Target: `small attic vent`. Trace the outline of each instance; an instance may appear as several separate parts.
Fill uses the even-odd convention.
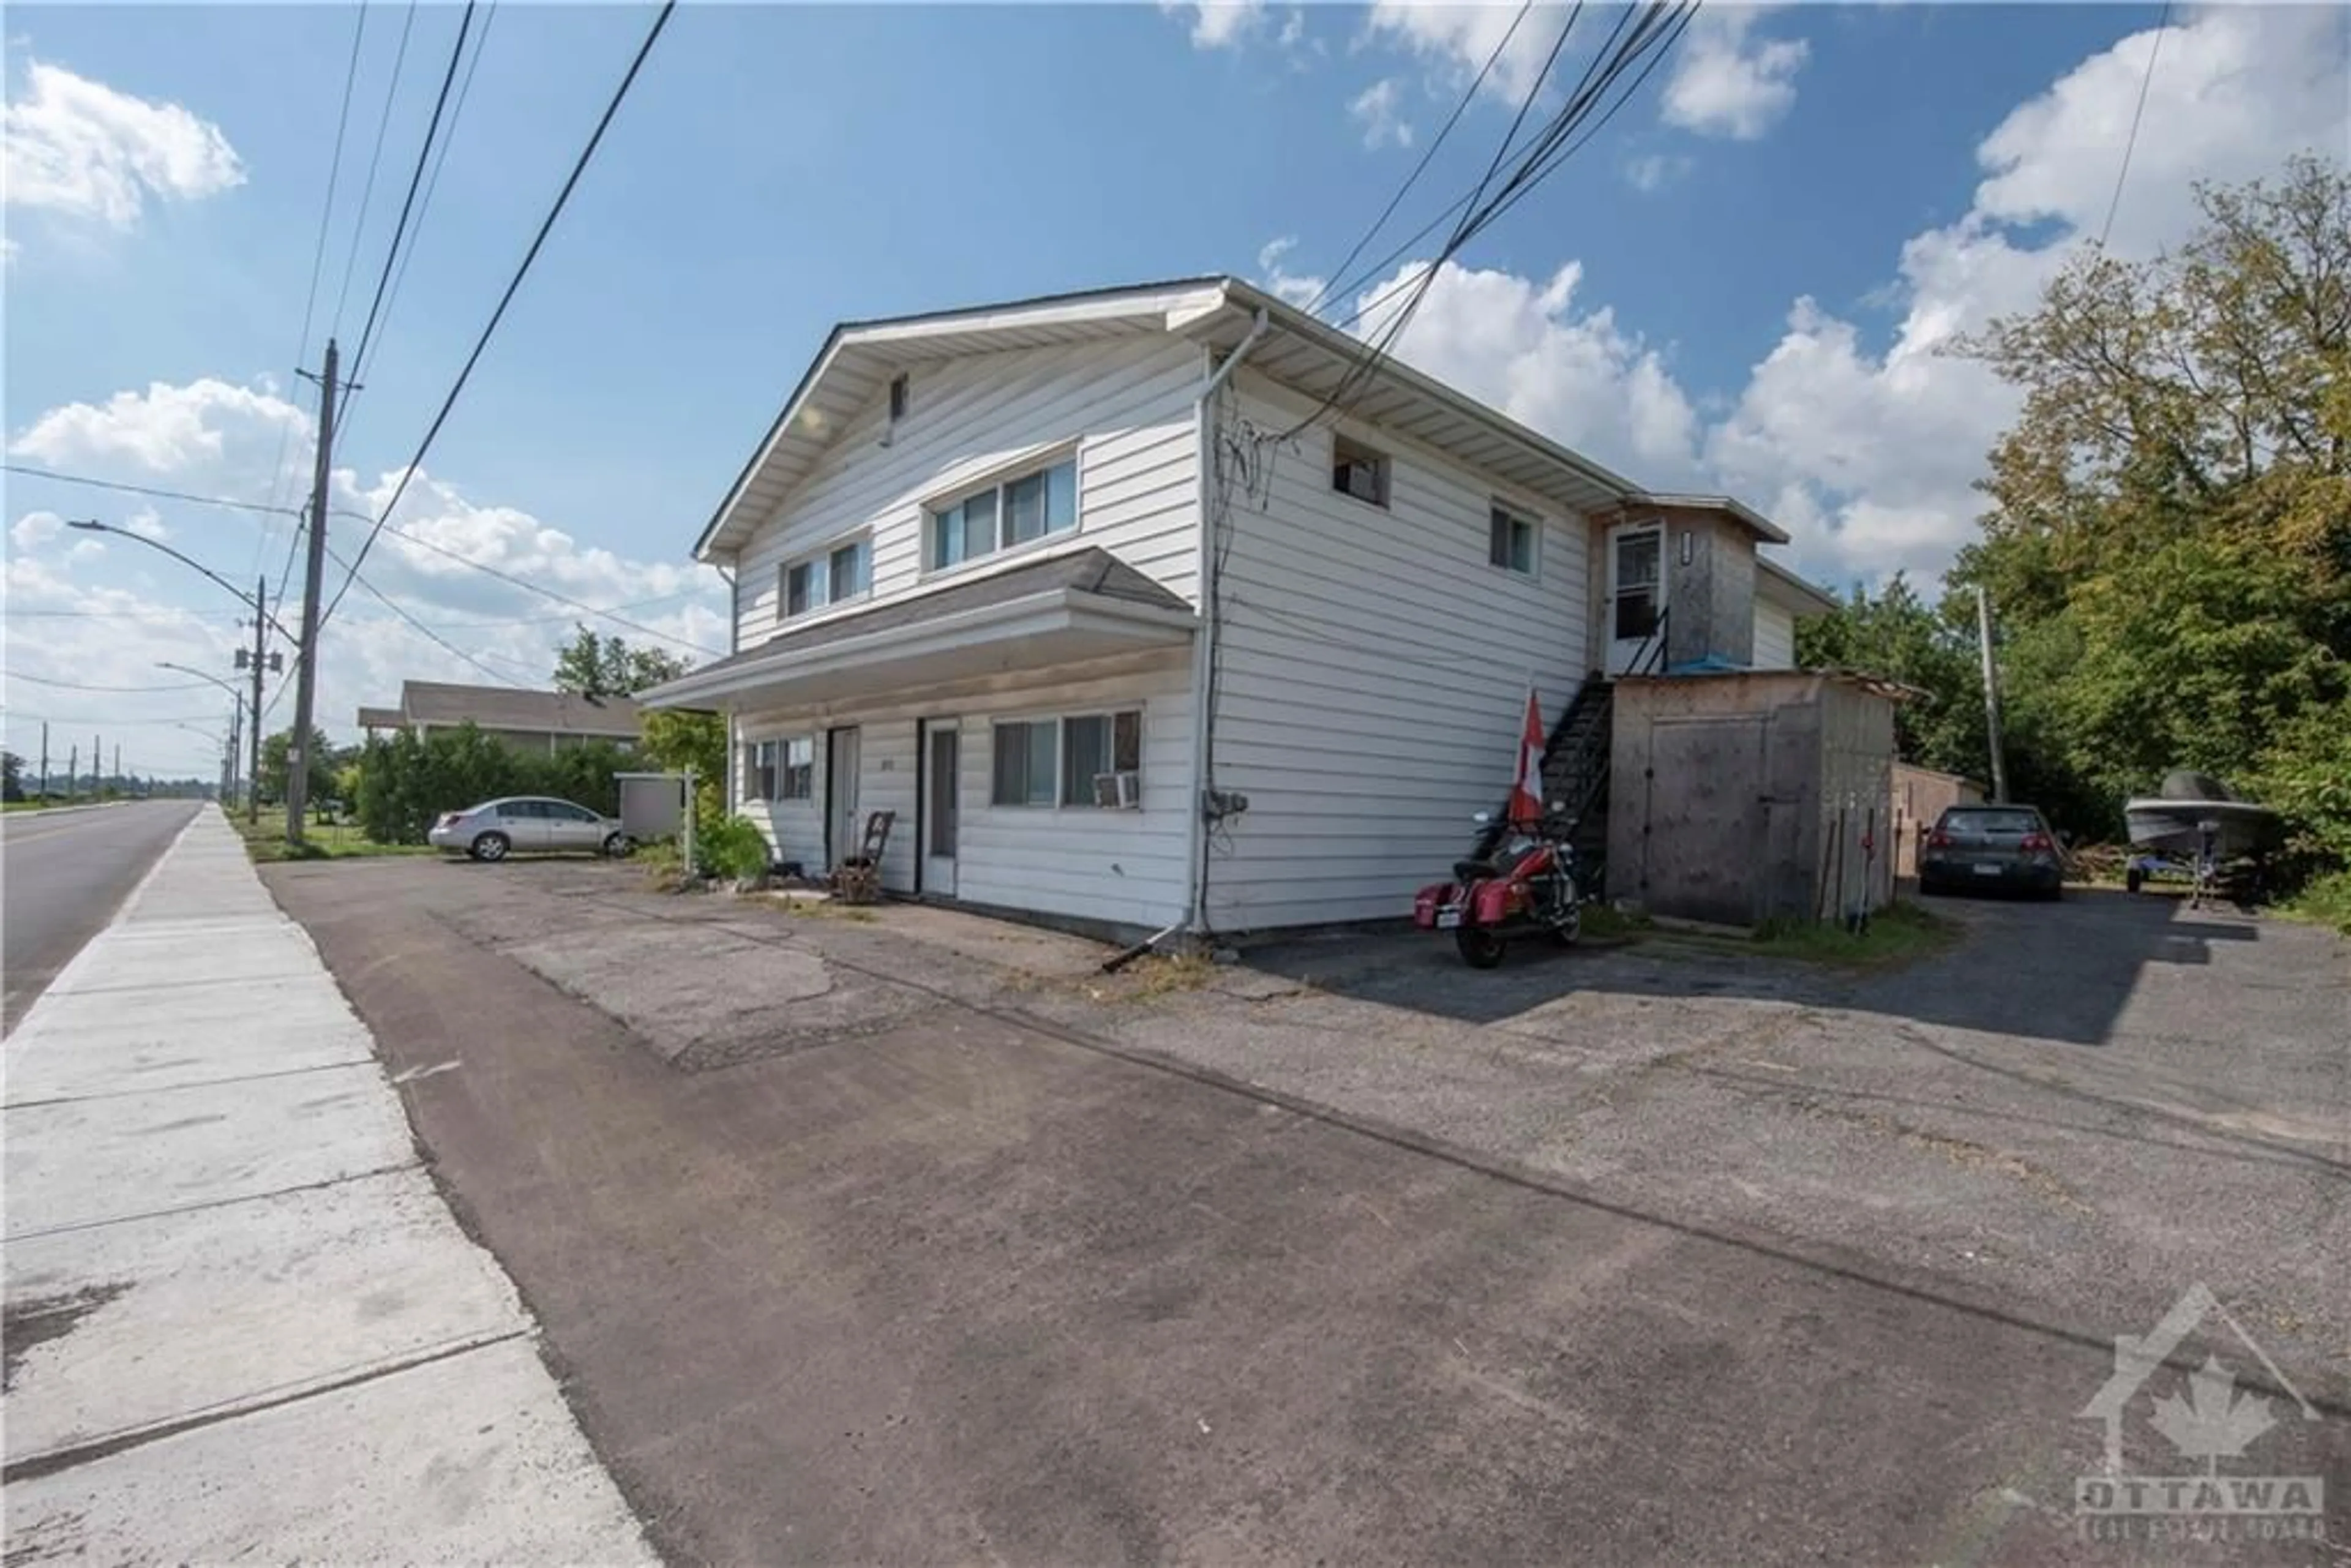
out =
[[[909,387],[909,376],[905,373],[900,373],[893,378],[889,384],[888,402],[888,418],[893,423],[903,419],[907,412]]]

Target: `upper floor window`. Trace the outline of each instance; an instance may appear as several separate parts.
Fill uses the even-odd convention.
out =
[[[1332,487],[1335,491],[1384,508],[1389,506],[1390,484],[1390,461],[1386,455],[1343,436],[1333,437]]]
[[[1051,465],[998,483],[929,514],[925,559],[930,570],[945,569],[1077,527],[1076,460],[1069,457]]]
[[[871,587],[871,540],[862,536],[820,553],[784,563],[779,570],[779,602],[781,617],[789,619],[862,596]]]
[[[1531,576],[1536,570],[1538,524],[1498,504],[1490,507],[1489,541],[1489,564],[1516,573]]]

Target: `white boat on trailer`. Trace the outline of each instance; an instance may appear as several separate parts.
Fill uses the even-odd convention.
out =
[[[2198,898],[2213,892],[2236,871],[2249,871],[2257,883],[2262,860],[2281,841],[2281,821],[2274,811],[2241,798],[2213,776],[2190,769],[2177,769],[2166,775],[2156,795],[2128,800],[2124,806],[2127,836],[2137,854],[2127,867],[2126,884],[2134,893],[2150,877],[2165,874],[2184,875],[2192,879]]]

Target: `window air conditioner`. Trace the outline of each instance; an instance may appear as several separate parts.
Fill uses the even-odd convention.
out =
[[[1379,499],[1379,476],[1376,465],[1366,462],[1354,461],[1343,464],[1340,469],[1343,491],[1356,498],[1376,504]]]
[[[1092,778],[1096,806],[1102,808],[1132,810],[1140,808],[1140,787],[1139,773],[1134,770],[1097,774]]]

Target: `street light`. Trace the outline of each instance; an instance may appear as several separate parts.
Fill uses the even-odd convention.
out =
[[[222,789],[224,810],[232,809],[237,779],[237,737],[245,721],[246,704],[245,693],[235,684],[201,669],[169,661],[157,661],[157,667],[192,674],[219,686],[229,693],[233,699],[232,724],[229,737],[225,743]],[[252,721],[257,726],[260,717],[256,712]],[[249,787],[258,781],[248,780]]]
[[[246,592],[202,563],[166,544],[139,533],[94,519],[68,519],[68,526],[78,530],[107,533],[135,541],[160,551],[190,567],[224,589],[262,619],[290,645],[299,649],[299,639],[292,636],[256,596]]]

